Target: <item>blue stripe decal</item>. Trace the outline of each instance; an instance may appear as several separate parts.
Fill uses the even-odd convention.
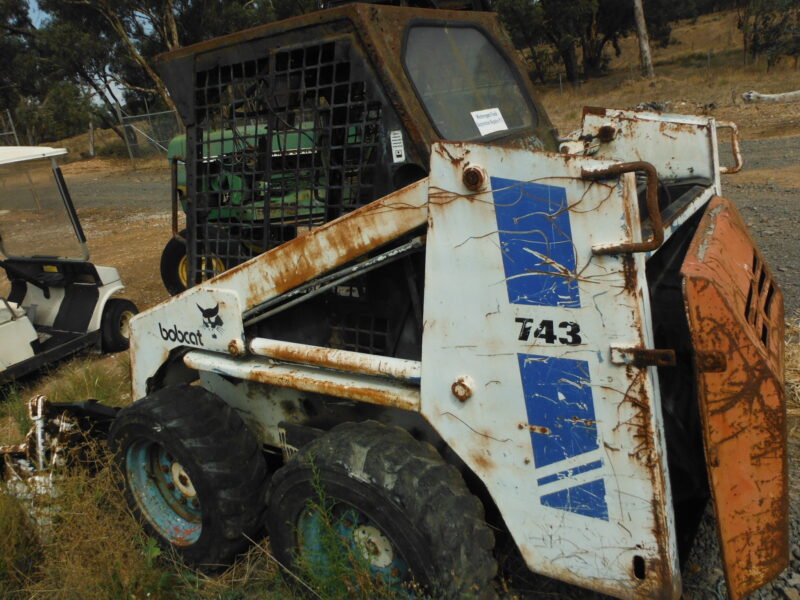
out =
[[[588,362],[579,360],[523,354],[518,354],[519,363],[528,419],[528,423],[538,429],[531,432],[535,464],[539,468],[571,458],[599,448]]]
[[[599,444],[588,362],[579,360],[518,353],[518,357],[528,421],[532,428],[531,435],[535,466],[539,468],[564,461],[599,449]],[[605,485],[602,479],[541,496],[540,501],[542,505],[563,510],[590,517],[608,520],[608,510]],[[584,465],[578,465],[538,480],[539,485],[544,485],[565,477],[601,468],[602,462],[596,460]]]
[[[600,468],[603,462],[599,460],[554,474],[538,479],[537,482],[540,487],[556,481],[572,477],[581,473]]]
[[[601,479],[549,494],[541,497],[541,503],[546,506],[571,512],[585,516],[609,521],[604,481]]]
[[[554,306],[580,308],[579,286],[576,277],[576,260],[565,188],[492,177],[491,182],[509,300],[511,304]]]

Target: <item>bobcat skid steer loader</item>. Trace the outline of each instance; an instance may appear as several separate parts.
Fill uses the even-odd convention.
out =
[[[324,573],[332,561],[324,527],[333,526],[342,549],[365,563],[372,576],[411,598],[414,581],[438,598],[494,597],[495,538],[509,538],[533,571],[623,599],[679,599],[681,568],[708,500],[714,505],[730,597],[739,599],[777,576],[788,563],[786,422],[783,385],[783,304],[780,290],[735,206],[722,195],[720,174],[740,168],[736,129],[713,118],[586,108],[579,137],[561,148],[518,60],[493,15],[358,4],[259,27],[167,54],[159,65],[187,127],[188,254],[198,285],[131,320],[132,404],[117,415],[109,436],[123,469],[128,500],[153,536],[199,566],[226,563],[266,530],[276,557],[289,568],[300,561]],[[237,204],[228,207],[231,220],[250,193],[266,210],[259,227],[218,226],[225,197],[206,184],[219,173],[203,146],[210,130],[244,136],[224,165],[238,170]],[[731,127],[737,165],[721,166],[717,133]],[[305,189],[320,212],[298,215],[289,201]],[[210,254],[239,265],[205,281]],[[300,154],[295,143],[276,148],[276,138],[303,133],[310,145]],[[255,242],[268,251],[251,258],[236,252]]]

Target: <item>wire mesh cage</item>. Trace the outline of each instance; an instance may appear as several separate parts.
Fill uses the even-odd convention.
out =
[[[195,200],[187,205],[188,239],[193,281],[198,282],[386,194],[391,175],[386,159],[389,131],[400,127],[370,68],[347,35],[321,42],[300,44],[274,51],[259,43],[217,56],[210,67],[195,70],[194,125],[187,130],[189,196]]]

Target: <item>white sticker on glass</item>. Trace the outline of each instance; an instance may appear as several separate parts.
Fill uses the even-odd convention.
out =
[[[484,136],[497,131],[507,130],[508,128],[498,107],[477,111],[472,111],[471,114],[478,129],[481,135]]]
[[[390,139],[393,161],[394,163],[405,162],[405,154],[402,130],[394,130],[390,132]]]

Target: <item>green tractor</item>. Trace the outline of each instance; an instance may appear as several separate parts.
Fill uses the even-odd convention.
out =
[[[289,126],[287,130],[273,133],[271,137],[271,157],[293,157],[296,169],[272,173],[268,179],[257,177],[258,156],[263,154],[268,135],[264,126],[246,125],[231,129],[210,130],[203,133],[203,156],[198,159],[204,164],[208,176],[202,180],[201,194],[212,199],[210,210],[205,214],[205,223],[208,229],[209,251],[198,259],[198,272],[209,274],[219,273],[243,260],[259,254],[273,245],[268,240],[282,238],[281,231],[287,227],[313,228],[325,221],[325,183],[312,164],[324,160],[318,154],[319,141],[314,138],[314,122],[310,121]],[[186,135],[178,135],[168,145],[168,158],[172,171],[172,236],[162,251],[160,270],[164,286],[172,296],[189,288],[190,266],[186,243],[187,231],[179,226],[178,205],[185,215],[189,209],[186,172]]]

